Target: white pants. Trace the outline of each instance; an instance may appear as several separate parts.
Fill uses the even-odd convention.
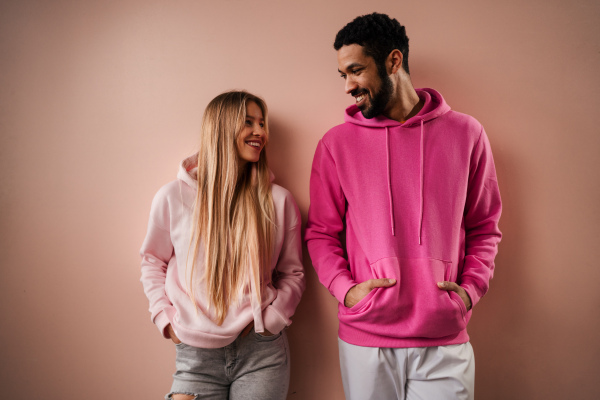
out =
[[[347,400],[433,400],[474,399],[474,382],[475,364],[472,346],[468,342],[463,344],[433,347],[407,348],[376,348],[351,345],[338,338],[341,369],[344,391]]]

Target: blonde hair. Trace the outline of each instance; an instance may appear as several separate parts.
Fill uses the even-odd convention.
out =
[[[254,286],[254,291],[260,304],[265,286],[270,280],[270,269],[274,230],[274,210],[269,172],[265,150],[261,151],[258,163],[247,162],[241,171],[237,147],[237,138],[245,124],[247,102],[255,102],[262,110],[266,135],[268,141],[267,108],[265,102],[258,97],[244,91],[231,91],[219,95],[210,102],[204,112],[201,131],[201,143],[198,155],[197,194],[194,207],[190,248],[193,254],[191,266],[188,270],[189,276],[189,295],[196,308],[194,276],[200,247],[204,249],[204,267],[209,311],[214,306],[214,318],[219,326],[225,320],[229,306],[240,298],[248,283]]]

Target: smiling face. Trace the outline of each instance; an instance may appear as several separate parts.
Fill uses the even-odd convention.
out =
[[[244,126],[237,136],[236,142],[238,155],[240,162],[240,167],[245,166],[249,162],[258,162],[261,152],[265,146],[267,141],[267,134],[262,109],[253,101],[248,101],[246,107],[246,117]]]
[[[390,107],[390,101],[393,90],[393,85],[391,80],[387,74],[384,65],[378,68],[378,66],[373,58],[364,54],[363,47],[356,44],[342,46],[338,51],[338,70],[345,82],[345,89],[346,93],[350,94],[355,98],[356,104],[365,118],[370,119],[384,113],[387,108]]]

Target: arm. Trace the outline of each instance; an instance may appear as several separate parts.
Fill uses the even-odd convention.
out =
[[[280,229],[285,229],[283,243],[273,275],[273,285],[277,290],[277,297],[263,312],[263,320],[265,328],[269,333],[277,333],[292,323],[290,319],[299,303],[305,287],[304,269],[302,259],[301,226],[301,220],[299,210],[290,194],[285,203],[285,221]]]
[[[168,227],[169,213],[167,199],[158,192],[153,201],[146,237],[140,251],[142,259],[141,268],[141,281],[150,306],[151,318],[165,338],[170,338],[168,328],[171,324],[167,315],[168,310],[172,309],[172,305],[167,296],[165,290],[166,273],[169,263],[174,262],[173,248]]]
[[[305,237],[312,262],[321,282],[340,303],[344,304],[346,295],[350,289],[357,284],[350,273],[344,250],[341,244],[340,235],[344,227],[346,200],[340,184],[334,159],[324,143],[320,141],[316,150],[312,167],[310,183],[310,206]]]
[[[497,253],[497,246],[501,238],[501,233],[498,227],[502,207],[493,158],[489,142],[487,136],[482,128],[479,140],[472,154],[464,216],[465,236],[465,256],[463,270],[458,282],[466,292],[473,307],[489,289],[489,282],[493,275],[494,265],[494,259]]]

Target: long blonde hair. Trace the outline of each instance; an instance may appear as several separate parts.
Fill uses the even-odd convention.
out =
[[[248,162],[241,171],[237,147],[237,138],[244,126],[246,119],[246,107],[249,102],[255,102],[262,110],[266,135],[268,141],[267,107],[262,99],[244,91],[231,91],[219,95],[209,103],[203,115],[200,150],[198,154],[197,191],[193,214],[190,250],[193,254],[191,268],[188,267],[189,296],[196,307],[194,277],[200,247],[204,249],[204,267],[209,311],[214,306],[214,318],[220,326],[225,319],[230,304],[238,300],[249,283],[255,287],[254,291],[260,304],[265,285],[270,281],[270,269],[274,230],[274,210],[269,172],[265,150],[261,151],[258,163]]]

